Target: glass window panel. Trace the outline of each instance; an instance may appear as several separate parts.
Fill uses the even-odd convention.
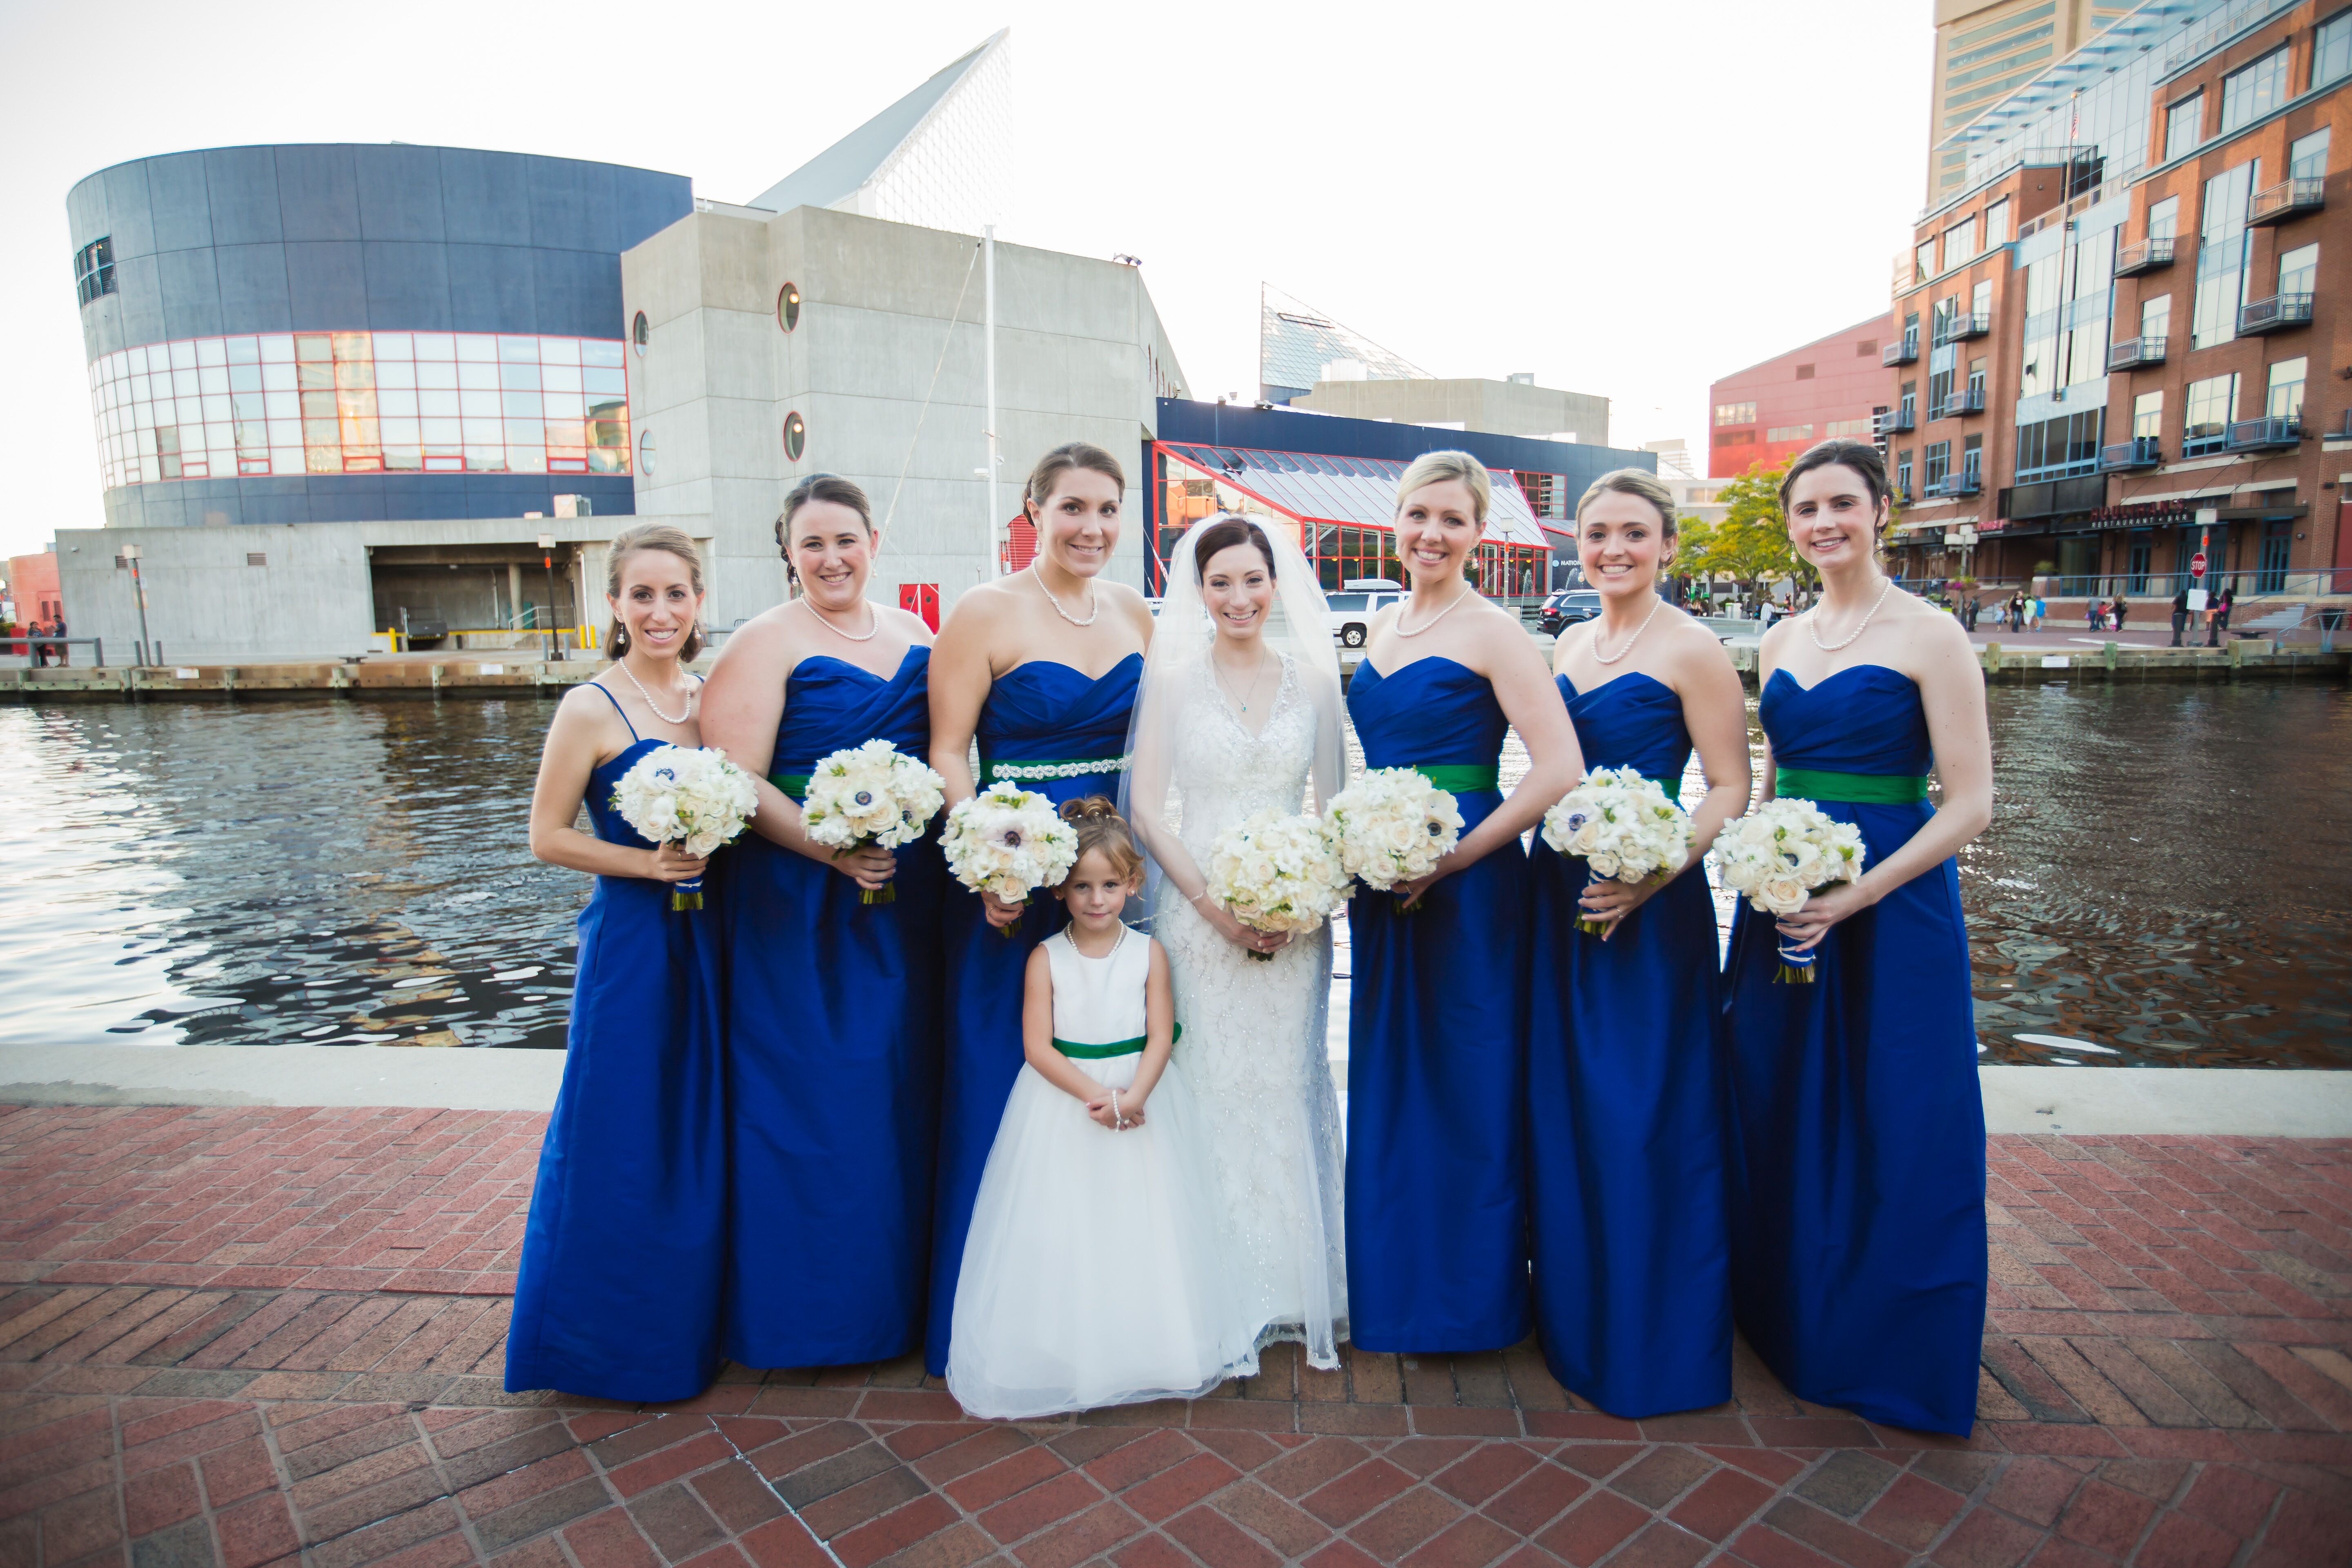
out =
[[[542,385],[548,392],[577,393],[583,389],[582,371],[575,365],[549,365],[542,368]]]
[[[439,447],[455,447],[461,443],[460,422],[455,417],[426,417],[420,420],[422,438],[429,446]]]
[[[2330,129],[2323,127],[2315,132],[2295,141],[2290,149],[2289,177],[2300,179],[2323,177],[2326,174],[2330,146]]]
[[[123,358],[132,374],[144,374],[150,369],[146,346],[142,345],[124,352]]]
[[[479,419],[468,418],[463,422],[465,444],[470,448],[476,447],[503,447],[505,440],[505,422],[497,418]]]
[[[299,416],[299,394],[272,391],[262,395],[267,417],[274,418],[289,418]]]
[[[499,336],[497,340],[497,357],[502,362],[537,364],[540,357],[538,341],[535,337],[517,336]]]
[[[499,384],[506,390],[537,393],[540,386],[541,367],[534,363],[530,364],[517,363],[503,363],[499,367]]]
[[[462,333],[455,335],[456,357],[460,362],[474,363],[495,362],[498,357],[496,337],[483,334]],[[420,353],[419,359],[425,357]]]
[[[584,391],[591,395],[601,394],[614,396],[625,396],[626,390],[625,374],[619,370],[584,369],[583,375]]]
[[[271,419],[267,426],[271,447],[299,447],[302,440],[301,428],[299,421]]]
[[[2289,49],[2284,47],[2224,78],[2221,132],[2226,133],[2263,117],[2285,102]]]
[[[195,340],[196,362],[199,366],[207,368],[224,366],[227,363],[226,340],[219,338],[205,338]]]
[[[226,340],[226,358],[231,365],[245,365],[258,364],[260,356],[258,339],[250,335],[230,337]]]
[[[235,451],[234,426],[226,421],[209,423],[204,426],[205,446],[211,451],[216,453],[227,453]]]
[[[583,366],[618,368],[623,364],[623,345],[619,341],[581,340],[581,363]]]
[[[265,334],[258,337],[259,358],[263,363],[290,363],[296,357],[291,334]]]
[[[142,427],[152,426],[153,423],[152,404],[142,403],[134,405],[131,411],[133,426]]]
[[[257,363],[232,365],[228,372],[228,389],[235,393],[257,392],[262,388],[261,367]]]
[[[462,363],[457,366],[458,377],[457,384],[465,390],[495,392],[499,387],[499,367],[495,363]]]
[[[586,418],[587,405],[584,397],[575,393],[551,392],[541,395],[545,416],[551,419],[567,419],[576,421]]]
[[[297,367],[289,363],[273,363],[261,365],[261,384],[266,391],[290,391],[297,385]]]
[[[2168,106],[2166,131],[2165,160],[2169,162],[2194,151],[2202,139],[2203,95],[2201,91]]]
[[[294,340],[296,360],[302,362],[331,362],[334,356],[332,340],[328,334],[297,334]]]
[[[417,361],[454,361],[457,357],[454,334],[448,333],[418,332],[408,334],[412,343],[413,358]]]
[[[423,453],[419,447],[413,446],[387,446],[383,448],[383,460],[386,471],[409,472],[421,471],[423,465]]]
[[[169,397],[161,397],[146,406],[152,410],[152,423],[159,426],[167,426],[176,423],[176,403]]]
[[[469,418],[499,416],[500,411],[499,395],[494,392],[467,391],[458,395],[461,412]]]
[[[338,412],[335,395],[331,392],[308,391],[299,394],[302,416],[307,419],[331,419],[337,416]]]
[[[459,366],[454,362],[420,362],[415,365],[415,384],[421,388],[441,388],[455,389],[458,384]]]
[[[401,416],[415,417],[417,413],[417,393],[405,390],[383,389],[377,392],[375,401],[379,414],[387,416]]]
[[[416,384],[416,365],[407,361],[386,361],[379,358],[374,364],[375,384],[379,387],[413,388]]]
[[[332,357],[338,361],[364,362],[370,358],[370,334],[363,331],[332,333]]]
[[[2274,363],[2268,367],[2268,384],[2265,416],[2271,418],[2299,418],[2303,410],[2307,358],[2298,357],[2292,360]]]
[[[2168,337],[2170,299],[2169,294],[2142,302],[2140,333],[2144,337]]]
[[[545,451],[538,447],[509,446],[507,449],[508,467],[509,471],[526,473],[545,472],[547,467]]]
[[[387,416],[380,420],[381,438],[387,446],[395,445],[418,446],[422,441],[421,422],[415,418]]]
[[[503,446],[468,444],[464,450],[465,466],[467,471],[487,472],[505,471],[505,456]]]
[[[195,396],[200,393],[199,374],[194,368],[174,369],[172,373],[173,395],[177,396]]]
[[[2191,383],[2188,389],[2186,426],[2183,434],[2192,437],[2222,434],[2234,413],[2237,375],[2232,374]]]
[[[2352,73],[2352,11],[2345,11],[2323,24],[2315,34],[2314,59],[2311,86],[2315,89]]]
[[[2281,295],[2315,293],[2319,246],[2315,243],[2288,251],[2280,257],[2278,291]]]
[[[211,422],[225,422],[233,416],[229,396],[225,393],[206,395],[200,399],[204,418]]]
[[[264,395],[254,392],[231,395],[230,401],[234,416],[237,421],[259,420],[265,417]]]
[[[207,365],[199,369],[196,374],[199,391],[207,394],[223,394],[229,390],[226,368],[223,365]]]
[[[626,448],[601,448],[591,449],[588,459],[589,471],[593,473],[622,474],[630,472]]]
[[[544,423],[546,444],[551,450],[578,452],[592,445],[585,421],[551,421]]]
[[[306,442],[304,452],[304,465],[307,472],[320,474],[342,473],[343,468],[340,447],[331,443],[325,444]]]
[[[404,361],[414,359],[413,334],[404,332],[373,332],[372,336],[372,357],[380,362],[389,359]]]
[[[196,367],[196,357],[194,345],[192,340],[179,340],[167,345],[170,365],[175,371],[194,371]]]
[[[373,363],[364,359],[353,361],[339,361],[334,367],[336,385],[345,389],[360,389],[372,388],[373,384]]]
[[[418,412],[425,416],[457,416],[460,412],[460,394],[453,391],[420,390],[417,395]]]
[[[540,341],[540,359],[544,363],[551,365],[577,365],[580,361],[580,342],[578,339],[561,337],[541,337]]]
[[[327,389],[334,386],[334,368],[331,363],[320,362],[303,362],[296,366],[297,384],[303,389]]]
[[[509,447],[526,445],[537,447],[544,444],[544,423],[537,417],[524,418],[508,418],[502,421],[502,441]],[[474,429],[473,422],[469,421],[467,426],[470,438]]]

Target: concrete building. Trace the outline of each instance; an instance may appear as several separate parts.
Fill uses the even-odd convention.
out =
[[[1716,523],[1727,515],[1728,506],[1720,500],[1727,480],[1699,476],[1682,438],[1671,438],[1643,443],[1643,450],[1655,454],[1657,477],[1672,492],[1678,518],[1690,521]]]
[[[1920,221],[1882,336],[1911,358],[1889,370],[1885,439],[1896,484],[1912,493],[1896,559],[1906,575],[1932,579],[1969,570],[1988,583],[2054,575],[2048,595],[2168,598],[2204,557],[2203,586],[2305,602],[2352,588],[2352,531],[2341,501],[2352,437],[2340,388],[2352,350],[2352,316],[2344,307],[2352,247],[2352,18],[2331,0],[2152,0],[1997,104],[1969,128],[1965,187]]]
[[[2051,63],[2066,57],[2134,8],[2133,0],[1935,0],[1935,56],[1932,79],[1927,202],[1932,206],[1956,191],[1964,179],[1969,149],[1959,132]]]
[[[1821,439],[1840,437],[1871,439],[1874,415],[1885,401],[1880,320],[1873,319],[1797,347],[1716,381],[1710,390],[1711,421],[1708,474],[1717,479],[1735,478],[1759,464],[1772,465]]]
[[[1289,400],[1293,407],[1357,418],[1386,420],[1505,435],[1605,445],[1608,439],[1610,402],[1606,397],[1536,386],[1532,375],[1513,375],[1505,380],[1462,378],[1318,380],[1308,394]]]

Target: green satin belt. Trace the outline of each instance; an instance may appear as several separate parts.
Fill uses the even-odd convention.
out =
[[[803,800],[813,776],[809,773],[772,773],[769,777],[769,782],[784,794],[796,801]]]
[[[1126,770],[1132,758],[1123,754],[1101,758],[1064,760],[983,760],[980,782],[983,789],[1000,782],[1028,784],[1076,777],[1115,775]]]
[[[1926,800],[1927,781],[1925,776],[1874,775],[1790,768],[1776,769],[1775,793],[1778,797],[1858,804],[1907,805]]]
[[[1051,1042],[1055,1049],[1066,1058],[1076,1059],[1104,1059],[1139,1053],[1147,1047],[1148,1037],[1138,1037],[1130,1039],[1107,1044],[1096,1045],[1073,1042],[1055,1037]],[[1181,1027],[1178,1023],[1171,1037],[1171,1045],[1181,1040]]]
[[[1669,800],[1680,805],[1680,788],[1682,781],[1680,776],[1670,778],[1650,776],[1650,782],[1658,784]]]
[[[1479,792],[1495,792],[1499,790],[1499,768],[1494,764],[1411,764],[1411,770],[1423,775],[1436,788],[1455,795]]]

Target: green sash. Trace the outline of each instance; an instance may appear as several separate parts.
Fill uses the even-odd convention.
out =
[[[769,777],[770,782],[782,792],[797,802],[803,800],[813,775],[808,773],[772,773]]]
[[[1499,788],[1499,768],[1494,764],[1412,764],[1412,770],[1422,774],[1435,787],[1453,795],[1480,792],[1496,792]]]
[[[1149,1037],[1139,1037],[1124,1041],[1097,1045],[1076,1043],[1055,1037],[1051,1042],[1055,1049],[1066,1058],[1076,1059],[1104,1059],[1141,1052],[1146,1047]],[[1171,1045],[1181,1040],[1181,1027],[1180,1022],[1174,1028]]]
[[[1682,781],[1680,777],[1668,778],[1651,776],[1650,781],[1659,785],[1669,800],[1680,805],[1679,793]]]
[[[1927,781],[1925,776],[1872,775],[1781,767],[1776,771],[1776,796],[1856,804],[1915,805],[1926,800]]]

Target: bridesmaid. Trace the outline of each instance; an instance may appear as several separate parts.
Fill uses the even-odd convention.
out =
[[[960,597],[937,641],[930,688],[931,765],[944,776],[950,806],[989,784],[1008,779],[1060,802],[1097,795],[1116,797],[1129,717],[1153,625],[1150,608],[1136,590],[1101,578],[1118,542],[1125,479],[1118,460],[1098,447],[1073,442],[1046,454],[1028,479],[1023,509],[1036,531],[1037,554],[1029,569],[972,588]],[[1058,900],[1038,895],[1024,909],[950,883],[944,917],[946,1059],[926,1346],[929,1373],[945,1375],[964,1242],[981,1176],[1024,1055],[1021,1030],[1025,968],[1031,949],[1067,919]],[[968,757],[976,738],[982,766],[975,783]]]
[[[1651,472],[1624,468],[1601,476],[1578,503],[1576,541],[1585,577],[1601,595],[1601,616],[1559,638],[1553,666],[1587,767],[1633,767],[1677,797],[1695,742],[1706,780],[1703,798],[1683,801],[1694,822],[1690,861],[1678,876],[1636,885],[1591,881],[1588,867],[1537,839],[1532,854],[1535,946],[1528,1102],[1536,1308],[1546,1361],[1556,1379],[1606,1412],[1631,1418],[1717,1405],[1730,1396],[1731,1318],[1725,1205],[1728,1103],[1722,1049],[1717,924],[1702,858],[1725,821],[1745,810],[1750,782],[1742,685],[1717,637],[1656,593],[1675,550],[1676,522],[1671,493]],[[1599,937],[1579,931],[1580,918],[1606,923]]]
[[[672,526],[641,523],[614,538],[608,553],[609,647],[619,661],[562,699],[548,735],[530,810],[530,847],[537,859],[595,875],[595,890],[579,918],[577,972],[562,1086],[541,1151],[509,1329],[505,1384],[509,1392],[547,1389],[633,1403],[691,1398],[711,1383],[719,1361],[726,1200],[719,940],[722,885],[713,878],[703,910],[672,911],[669,884],[700,877],[706,863],[640,837],[610,805],[615,784],[639,759],[660,745],[699,746],[696,679],[680,668],[699,651],[703,576],[693,540]],[[572,826],[584,803],[593,837]]]
[[[818,473],[793,487],[775,531],[799,595],[732,632],[705,693],[705,734],[759,780],[760,805],[730,870],[727,934],[731,1208],[726,1350],[732,1361],[762,1369],[863,1363],[905,1355],[919,1343],[923,1315],[939,1092],[939,921],[945,875],[935,838],[891,850],[870,847],[839,856],[804,836],[799,803],[815,763],[831,752],[879,737],[919,760],[929,753],[929,629],[919,617],[866,597],[877,544],[867,496],[849,479]],[[893,887],[892,903],[864,905],[862,890]]]
[[[1986,1298],[1985,1157],[1968,951],[1954,856],[1988,825],[1993,778],[1981,676],[1961,628],[1885,576],[1875,549],[1889,515],[1884,463],[1871,445],[1829,439],[1792,462],[1780,491],[1793,545],[1823,580],[1818,605],[1768,632],[1760,647],[1766,795],[1805,798],[1861,828],[1868,851],[1863,877],[1823,892],[1777,925],[1743,904],[1737,915],[1726,978],[1734,1079],[1733,1291],[1740,1328],[1792,1393],[1899,1427],[1968,1434],[1974,1415]],[[1776,983],[1780,947],[1816,952],[1813,984]],[[1931,765],[1942,785],[1940,806],[1926,801]]]
[[[1400,479],[1396,548],[1412,580],[1410,598],[1378,617],[1347,698],[1368,768],[1414,767],[1455,795],[1465,823],[1458,845],[1426,879],[1351,900],[1352,973],[1345,1221],[1352,1339],[1374,1352],[1475,1352],[1512,1345],[1529,1332],[1524,1165],[1528,872],[1519,837],[1582,773],[1576,738],[1539,655],[1517,618],[1485,602],[1465,576],[1490,509],[1491,478],[1474,456],[1441,450],[1418,458]],[[1498,790],[1498,757],[1507,730],[1515,726],[1531,758],[1530,771],[1507,799]]]

